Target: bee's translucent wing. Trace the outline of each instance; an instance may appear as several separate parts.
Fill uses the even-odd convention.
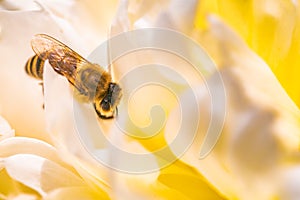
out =
[[[31,42],[32,49],[38,56],[44,60],[48,59],[50,64],[56,72],[66,77],[70,83],[76,87],[75,78],[76,80],[76,71],[83,66],[92,64],[77,53],[67,46],[54,38],[45,34],[38,34],[34,36]]]

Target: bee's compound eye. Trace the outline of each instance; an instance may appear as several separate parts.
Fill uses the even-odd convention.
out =
[[[110,104],[108,100],[107,99],[103,99],[100,105],[101,105],[102,110],[105,111],[109,111],[110,109]]]

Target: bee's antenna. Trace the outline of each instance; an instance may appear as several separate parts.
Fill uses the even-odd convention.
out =
[[[111,24],[108,31],[107,44],[107,55],[108,63],[107,61],[108,65],[108,70],[109,74],[113,75],[112,74],[112,68],[111,64],[112,66],[111,60],[112,62],[111,47],[110,39],[111,35]]]

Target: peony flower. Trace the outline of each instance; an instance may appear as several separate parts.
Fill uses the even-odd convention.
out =
[[[299,1],[285,0],[276,2],[270,1],[261,1],[233,2],[219,1],[203,1],[198,5],[198,9],[196,23],[198,27],[203,27],[205,23],[202,17],[210,13],[214,13],[218,15],[240,35],[253,51],[255,51],[266,62],[278,79],[286,91],[299,107],[299,87],[297,75],[299,73],[297,65],[299,65],[298,60],[299,45],[298,41],[299,33]]]
[[[57,2],[44,1],[39,3],[25,4],[6,1],[1,3],[0,19],[1,33],[0,48],[1,58],[0,112],[16,131],[16,136],[4,119],[0,119],[0,181],[0,198],[9,199],[212,199],[298,199],[299,160],[298,160],[300,117],[297,98],[288,82],[284,82],[283,75],[276,70],[278,66],[287,71],[279,57],[293,61],[297,44],[292,40],[287,44],[276,40],[260,41],[261,35],[257,33],[256,40],[251,39],[244,24],[235,17],[240,4],[210,1],[132,1],[123,0],[119,2],[89,1],[84,3],[75,1]],[[39,84],[24,73],[24,63],[33,53],[30,48],[30,40],[34,34],[42,32],[55,37],[67,44],[83,56],[111,71],[113,78],[122,86],[123,96],[117,116],[114,120],[98,120],[92,105],[81,103],[74,95],[66,78],[55,73],[47,61],[43,76],[44,97]],[[281,6],[269,8],[268,3],[252,2],[254,8],[260,8],[257,13],[281,22]],[[298,15],[296,5],[283,1],[286,8],[296,11],[284,15],[288,19]],[[299,27],[296,21],[287,25],[290,34]],[[274,50],[268,56],[264,46],[273,45]],[[285,37],[279,29],[273,33]],[[289,96],[274,75],[281,81]],[[221,12],[230,8],[231,13]],[[267,27],[262,30],[262,34],[268,31]],[[276,51],[281,46],[285,51]]]

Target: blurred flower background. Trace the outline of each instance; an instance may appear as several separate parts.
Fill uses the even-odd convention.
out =
[[[300,97],[298,78],[299,73],[300,35],[300,6],[297,0],[262,1],[252,0],[241,1],[237,0],[190,0],[186,1],[174,0],[153,1],[149,0],[126,0],[114,1],[94,0],[78,1],[72,0],[58,1],[2,0],[0,6],[0,116],[0,199],[215,199],[300,199],[300,161],[299,157]],[[66,43],[80,54],[86,57],[100,44],[108,38],[126,31],[151,27],[167,28],[183,33],[203,47],[219,69],[205,78],[205,82],[188,71],[185,63],[163,52],[140,51],[130,54],[116,60],[113,64],[113,77],[118,81],[128,72],[145,63],[162,63],[169,66],[191,82],[192,88],[186,88],[177,98],[160,88],[144,88],[143,92],[134,95],[134,103],[128,104],[128,112],[131,119],[139,128],[152,121],[147,114],[152,106],[158,104],[164,109],[166,118],[165,126],[155,137],[145,140],[127,136],[117,128],[114,120],[98,122],[109,139],[129,152],[137,152],[151,155],[151,163],[157,166],[158,171],[141,174],[131,174],[114,170],[99,163],[83,146],[76,132],[72,95],[66,80],[51,71],[51,67],[46,65],[44,86],[45,96],[37,81],[27,76],[24,70],[24,64],[33,53],[30,46],[30,40],[36,33],[46,33]],[[201,119],[193,142],[183,155],[166,167],[161,167],[161,163],[170,158],[155,154],[155,151],[171,143],[181,122],[180,110],[192,111],[198,108],[190,107],[189,92],[195,93]],[[224,110],[211,112],[210,108],[211,98],[207,86],[218,91],[220,84],[215,78],[221,74],[226,94],[226,116],[220,138],[211,152],[205,157],[200,159],[199,155],[212,115],[220,116]],[[119,121],[132,132],[137,130],[128,124],[128,116],[120,112]],[[87,130],[94,130],[93,125],[83,118]],[[118,162],[118,156],[113,152],[106,154]],[[110,152],[110,148],[103,145],[98,141],[103,151]],[[191,114],[187,120],[200,117]],[[123,90],[126,95],[127,84],[123,84]],[[177,99],[184,103],[181,108],[178,104]],[[186,135],[195,134],[186,129]],[[176,149],[168,148],[175,155]],[[207,60],[200,60],[204,65]],[[41,107],[45,102],[45,110]]]

